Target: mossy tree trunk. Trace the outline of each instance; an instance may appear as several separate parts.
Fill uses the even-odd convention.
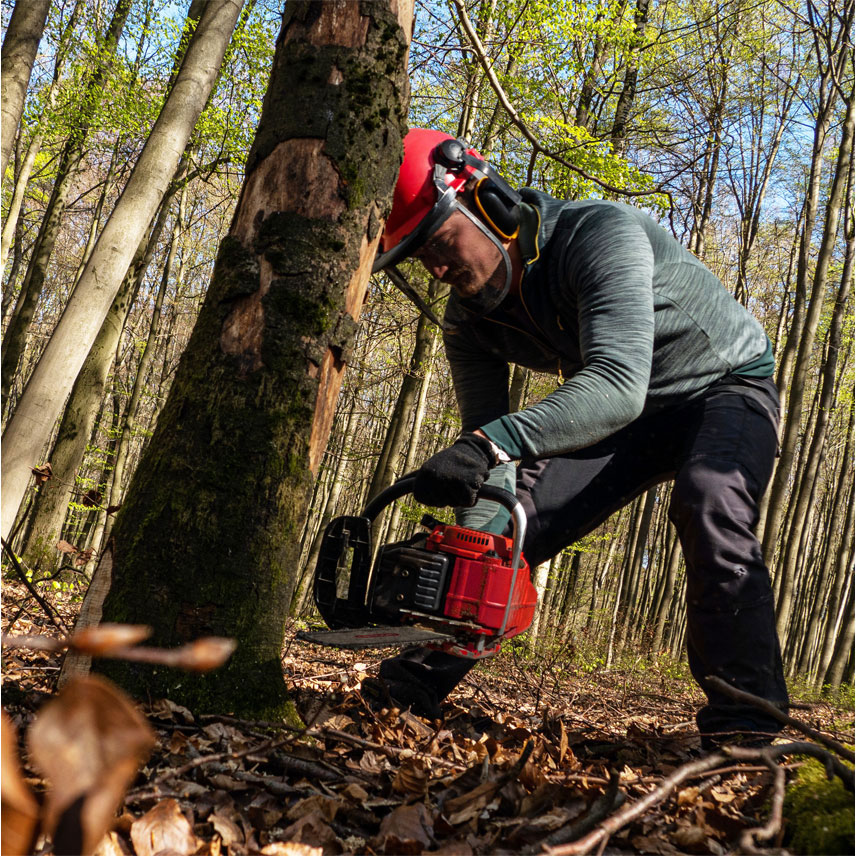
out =
[[[110,663],[109,674],[138,697],[167,696],[194,709],[258,716],[282,715],[288,707],[280,660],[283,628],[296,576],[300,533],[313,478],[325,448],[341,378],[348,358],[373,261],[401,158],[408,89],[405,65],[413,10],[408,3],[288,2],[256,138],[248,158],[245,182],[229,234],[222,242],[207,296],[153,437],[141,460],[100,564],[112,569],[113,582],[103,610],[105,620],[151,624],[157,644],[173,646],[210,634],[235,637],[240,645],[228,665],[207,677],[121,663]]]

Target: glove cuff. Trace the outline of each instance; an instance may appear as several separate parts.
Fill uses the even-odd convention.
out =
[[[455,443],[457,444],[464,445],[477,450],[482,453],[489,468],[493,468],[498,464],[498,460],[493,448],[493,444],[486,438],[473,432],[463,432]]]

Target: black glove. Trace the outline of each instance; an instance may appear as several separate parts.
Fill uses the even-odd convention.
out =
[[[417,471],[412,495],[420,503],[434,507],[451,506],[469,507],[475,505],[477,493],[488,477],[490,468],[496,464],[490,442],[484,437],[471,433],[465,433],[450,447],[435,454]]]

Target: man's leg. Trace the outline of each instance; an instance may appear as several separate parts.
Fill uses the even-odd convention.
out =
[[[764,407],[756,395],[725,389],[710,393],[702,406],[687,456],[676,474],[670,516],[677,528],[687,567],[687,646],[691,672],[708,694],[708,704],[696,715],[704,746],[716,745],[715,733],[744,732],[777,732],[781,725],[753,706],[739,705],[727,696],[705,688],[705,678],[712,674],[739,688],[777,704],[786,705],[788,700],[775,624],[774,606],[769,576],[754,529],[758,519],[758,504],[771,474],[777,445],[776,432],[768,416],[772,392]]]

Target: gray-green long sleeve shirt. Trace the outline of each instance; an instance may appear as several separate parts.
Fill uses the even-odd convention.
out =
[[[472,319],[452,296],[447,307],[445,344],[464,430],[481,429],[513,458],[543,458],[592,445],[644,414],[683,403],[731,372],[765,378],[774,371],[770,344],[761,326],[730,294],[705,266],[645,213],[624,204],[602,201],[563,202],[529,189],[523,191],[523,222],[519,241],[525,266],[520,295],[482,319]],[[516,413],[508,413],[508,372],[510,363],[560,375],[565,382],[541,401]]]

